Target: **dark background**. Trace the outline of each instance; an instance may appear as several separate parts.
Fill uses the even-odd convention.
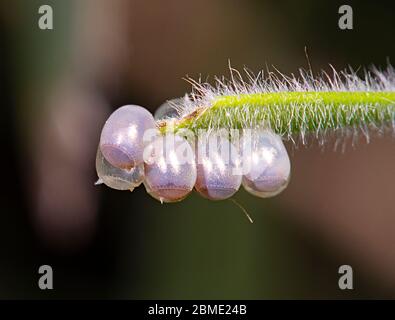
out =
[[[305,50],[307,46],[313,71],[330,70],[329,63],[338,69],[375,65],[383,68],[395,55],[395,2],[347,1],[354,11],[354,30],[343,31],[338,28],[338,9],[342,1],[175,0],[159,1],[94,0],[76,1],[1,1],[0,41],[1,168],[0,217],[0,298],[243,299],[288,298],[395,298],[395,278],[394,137],[374,137],[368,145],[362,138],[354,148],[347,142],[345,152],[333,151],[329,140],[325,149],[315,146],[297,148],[287,143],[292,165],[292,181],[281,195],[271,199],[258,199],[241,190],[235,197],[256,221],[251,225],[237,206],[230,201],[212,202],[193,194],[180,203],[163,205],[151,198],[142,186],[131,193],[92,185],[96,178],[94,159],[102,125],[112,110],[124,104],[139,104],[153,111],[167,99],[181,96],[191,88],[182,78],[187,74],[194,78],[228,74],[228,58],[236,68],[248,67],[256,72],[273,64],[285,74],[295,73],[299,67],[307,68]],[[338,290],[338,267],[344,264],[352,265],[354,272],[354,291]],[[37,285],[39,265],[50,264],[54,271],[54,290],[40,291]],[[50,4],[54,11],[54,30],[42,31],[37,26],[39,5]]]

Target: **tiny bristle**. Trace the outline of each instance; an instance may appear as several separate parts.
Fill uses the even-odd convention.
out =
[[[389,130],[395,133],[395,101],[391,99],[388,106],[375,111],[375,119],[367,122],[364,120],[344,128],[343,125],[347,125],[347,121],[331,124],[329,120],[344,116],[344,106],[337,108],[317,102],[296,104],[287,106],[277,105],[273,108],[253,108],[247,103],[240,105],[235,108],[227,108],[225,114],[218,111],[211,116],[210,110],[223,97],[271,93],[310,92],[320,93],[325,92],[390,92],[391,94],[395,92],[395,70],[389,63],[386,68],[381,70],[376,67],[355,71],[351,68],[341,71],[337,71],[330,65],[331,73],[323,71],[318,76],[313,76],[311,70],[300,69],[297,74],[285,75],[276,69],[264,71],[254,74],[249,69],[244,69],[243,74],[230,67],[230,78],[216,76],[214,85],[207,82],[197,81],[191,78],[186,79],[192,86],[191,93],[171,103],[173,108],[177,110],[177,119],[181,121],[192,117],[199,118],[201,114],[205,114],[204,125],[198,121],[194,121],[191,125],[193,130],[202,129],[214,130],[226,127],[250,128],[259,124],[262,119],[271,119],[273,124],[280,123],[280,126],[272,125],[271,129],[283,137],[297,143],[308,144],[309,138],[323,143],[327,135],[336,130],[338,136],[351,135],[354,140],[361,135],[369,142],[371,132],[375,131],[381,134]],[[367,103],[363,105],[351,102],[346,107],[350,117],[362,117],[369,120],[371,110],[377,106],[373,103]],[[295,118],[291,118],[285,125],[280,118],[282,112],[296,112]],[[311,117],[314,117],[314,126],[311,125]],[[285,111],[285,107],[290,110]],[[265,111],[265,115],[260,114]]]

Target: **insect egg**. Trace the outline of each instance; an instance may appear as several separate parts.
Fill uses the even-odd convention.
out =
[[[148,193],[156,199],[162,202],[176,202],[181,200],[187,196],[192,190],[196,180],[196,168],[193,150],[188,141],[181,137],[173,134],[168,134],[164,136],[159,136],[147,146],[147,152],[145,158],[145,174],[146,178],[144,184]]]
[[[184,98],[177,98],[175,99],[169,100],[159,106],[159,108],[155,111],[154,115],[154,119],[157,120],[161,120],[169,118],[177,117],[178,116],[178,112],[175,106],[175,105],[180,103],[184,101]]]
[[[143,162],[144,139],[144,135],[149,129],[156,130],[156,124],[153,117],[149,111],[142,107],[134,105],[126,105],[114,111],[107,120],[102,130],[100,141],[100,148],[103,155],[109,163],[118,168],[129,169]]]
[[[144,178],[144,166],[145,165],[141,164],[131,169],[125,169],[117,168],[111,165],[103,156],[101,152],[100,148],[98,148],[96,158],[96,169],[99,181],[103,183],[109,187],[118,190],[128,190],[133,191],[134,188],[138,186],[143,182]]]
[[[241,173],[238,169],[239,159],[236,148],[231,144],[227,138],[216,134],[212,134],[199,137],[196,150],[197,174],[197,178],[195,188],[202,196],[211,200],[222,200],[231,197],[240,187],[242,178]]]
[[[256,196],[264,198],[275,196],[285,189],[288,184],[290,176],[290,162],[288,154],[282,141],[281,137],[267,130],[260,129],[250,131],[250,134],[244,135],[241,140],[241,149],[243,165],[243,174],[242,185],[248,192]]]

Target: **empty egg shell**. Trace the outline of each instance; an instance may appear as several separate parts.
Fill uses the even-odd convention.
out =
[[[101,152],[100,148],[98,148],[96,158],[96,168],[97,174],[99,178],[99,182],[103,183],[109,187],[118,190],[128,190],[133,191],[134,188],[138,186],[143,182],[144,178],[144,166],[145,165],[141,164],[131,169],[123,169],[117,168],[111,165],[103,156]]]
[[[173,118],[178,116],[178,112],[175,106],[175,104],[180,103],[185,99],[182,98],[178,98],[167,101],[161,105],[159,107],[155,112],[154,115],[154,119],[157,120],[161,120],[169,118]]]

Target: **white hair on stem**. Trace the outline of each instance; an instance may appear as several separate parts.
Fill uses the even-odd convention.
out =
[[[249,69],[244,69],[244,75],[230,66],[230,80],[223,77],[215,77],[215,85],[190,78],[185,79],[192,84],[192,92],[181,99],[168,102],[177,112],[177,118],[160,120],[159,125],[163,130],[171,122],[173,129],[187,128],[196,133],[200,129],[210,130],[243,128],[267,127],[284,138],[293,141],[297,146],[300,142],[304,145],[315,141],[324,146],[325,138],[334,135],[344,141],[350,139],[355,142],[361,133],[368,142],[372,131],[382,134],[386,131],[395,132],[395,70],[390,64],[383,70],[373,67],[356,72],[351,68],[338,72],[331,66],[331,75],[324,71],[315,78],[311,71],[300,69],[298,75],[286,76],[274,67],[274,71],[262,71],[255,75]],[[339,139],[336,139],[335,148],[339,143]],[[357,74],[363,73],[362,77]]]

